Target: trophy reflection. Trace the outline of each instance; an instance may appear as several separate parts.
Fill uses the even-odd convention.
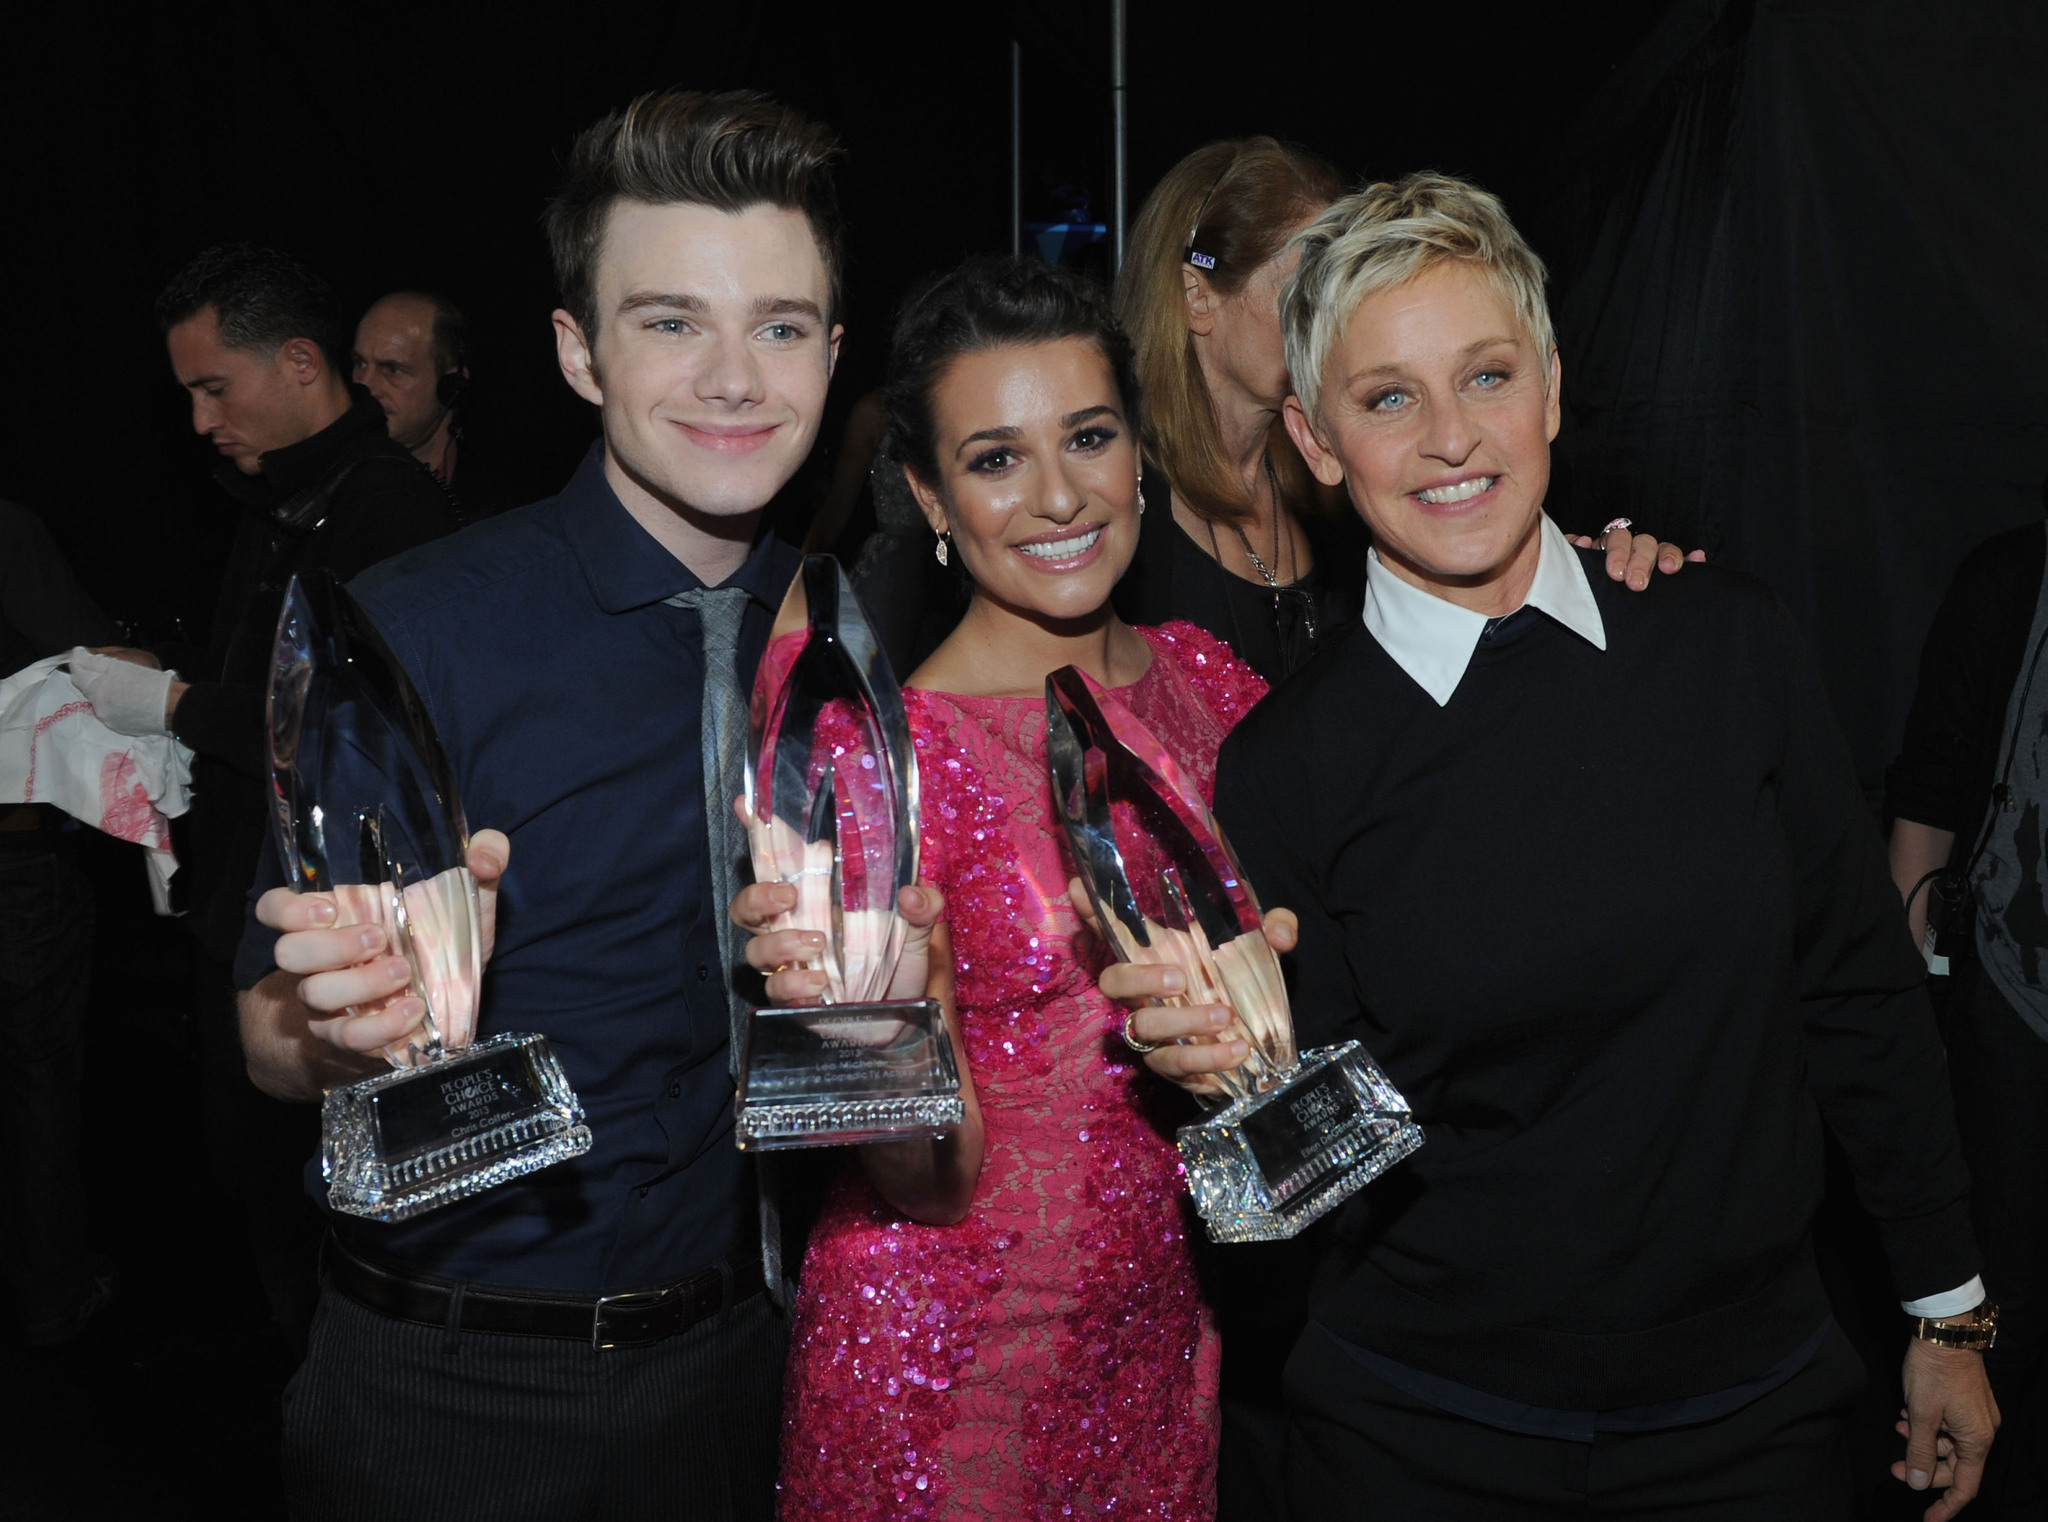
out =
[[[1423,1134],[1404,1099],[1355,1040],[1298,1054],[1279,961],[1263,934],[1259,905],[1195,783],[1137,718],[1072,665],[1047,678],[1048,749],[1056,805],[1101,930],[1119,961],[1173,965],[1184,971],[1187,991],[1170,1004],[1228,1006],[1234,1019],[1219,1039],[1242,1038],[1249,1052],[1240,1068],[1217,1075],[1224,1107],[1204,1121],[1180,1128],[1177,1138],[1193,1196],[1211,1237],[1220,1243],[1291,1238],[1421,1145]]]
[[[742,1149],[770,1149],[945,1136],[965,1119],[956,1060],[940,1004],[934,999],[882,1002],[902,952],[906,928],[897,907],[898,890],[915,882],[918,861],[917,768],[900,691],[840,565],[828,555],[807,556],[759,667],[752,698],[745,812],[756,882],[788,882],[798,889],[798,904],[767,928],[821,931],[826,947],[808,967],[825,973],[827,989],[822,1005],[756,1009],[750,1018],[737,1099],[736,1141]]]
[[[322,1165],[332,1207],[345,1213],[391,1222],[406,1219],[587,1151],[592,1138],[559,1061],[542,1035],[509,1034],[473,1042],[482,970],[478,887],[464,860],[469,835],[447,760],[419,699],[398,663],[344,590],[324,571],[290,583],[278,624],[268,701],[272,832],[290,887],[333,895],[340,925],[379,924],[410,970],[409,993],[424,1002],[426,1015],[407,1037],[384,1052],[395,1070],[328,1091],[324,1099]]]

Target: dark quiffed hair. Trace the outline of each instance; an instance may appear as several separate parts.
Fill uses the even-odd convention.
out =
[[[985,256],[927,282],[907,299],[896,322],[888,361],[886,397],[891,422],[890,455],[925,482],[937,481],[935,394],[945,368],[962,355],[1007,346],[1079,338],[1094,342],[1109,361],[1128,425],[1139,428],[1140,395],[1132,348],[1101,289],[1080,273],[1028,259]]]
[[[164,333],[211,307],[216,310],[222,342],[228,347],[270,354],[292,339],[305,338],[318,343],[329,365],[347,377],[339,304],[331,287],[306,267],[279,251],[242,243],[215,245],[197,256],[161,291],[154,312]]]
[[[841,149],[831,129],[757,91],[646,93],[581,133],[571,150],[562,189],[546,210],[546,227],[563,304],[593,343],[597,332],[596,275],[598,257],[613,202],[623,198],[655,205],[698,204],[734,214],[763,203],[805,214],[827,270],[831,322],[840,307],[844,240],[832,171]]]

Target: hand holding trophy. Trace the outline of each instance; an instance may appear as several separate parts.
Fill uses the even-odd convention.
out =
[[[1223,1037],[1244,1040],[1249,1052],[1241,1067],[1216,1075],[1226,1105],[1204,1122],[1182,1127],[1177,1136],[1193,1195],[1213,1240],[1225,1242],[1291,1238],[1418,1147],[1424,1138],[1405,1101],[1356,1041],[1297,1054],[1282,971],[1263,930],[1259,905],[1197,787],[1159,741],[1130,712],[1071,665],[1047,677],[1048,748],[1056,806],[1100,929],[1119,961],[1177,965],[1188,990],[1174,1003],[1227,1006],[1233,1018]]]
[[[830,556],[809,556],[789,596],[778,630],[760,664],[753,695],[744,811],[757,883],[786,882],[797,889],[797,904],[767,929],[807,929],[823,936],[823,952],[811,966],[825,976],[824,1004],[754,1010],[738,1090],[736,1140],[741,1149],[769,1149],[944,1136],[960,1125],[965,1115],[953,1046],[937,999],[884,1001],[905,943],[897,892],[917,880],[917,767],[899,689],[841,567]]]
[[[473,1041],[483,965],[476,884],[465,862],[468,832],[447,761],[427,716],[401,667],[346,593],[323,573],[290,583],[279,621],[268,702],[272,827],[289,887],[331,895],[340,925],[377,924],[411,971],[408,993],[426,1006],[421,1024],[385,1052],[395,1071],[327,1091],[323,1106],[323,1166],[331,1205],[342,1212],[387,1221],[403,1220],[588,1150],[591,1140],[580,1105],[544,1036],[511,1034]]]

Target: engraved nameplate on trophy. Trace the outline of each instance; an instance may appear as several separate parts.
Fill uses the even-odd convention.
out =
[[[1191,1192],[1213,1240],[1224,1242],[1291,1238],[1417,1148],[1424,1137],[1404,1099],[1355,1040],[1298,1054],[1279,962],[1263,933],[1259,906],[1201,792],[1159,741],[1125,708],[1071,665],[1047,678],[1048,749],[1056,806],[1102,932],[1120,961],[1179,966],[1188,990],[1171,1004],[1228,1006],[1234,1019],[1217,1039],[1242,1038],[1249,1052],[1241,1067],[1216,1075],[1222,1109],[1177,1133]]]
[[[469,836],[448,763],[427,715],[403,670],[347,593],[324,572],[291,581],[280,615],[268,699],[272,833],[290,887],[333,895],[340,925],[379,924],[411,972],[407,991],[427,1007],[420,1025],[384,1052],[394,1070],[327,1092],[323,1105],[322,1169],[335,1210],[383,1221],[404,1220],[587,1151],[592,1140],[579,1103],[545,1036],[511,1033],[473,1040],[483,968],[478,888],[464,860]]]
[[[917,766],[899,689],[841,567],[830,556],[809,556],[792,590],[780,624],[797,624],[773,638],[761,662],[752,698],[745,811],[756,881],[794,884],[799,903],[772,926],[822,932],[825,951],[808,966],[826,975],[825,1001],[819,1005],[758,1009],[750,1016],[737,1098],[736,1143],[755,1150],[944,1136],[965,1119],[956,1060],[941,1005],[935,999],[884,1000],[906,938],[896,894],[916,879],[918,857]]]

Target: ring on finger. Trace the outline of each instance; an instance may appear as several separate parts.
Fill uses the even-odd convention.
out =
[[[1132,1029],[1132,1020],[1138,1010],[1128,1009],[1122,1024],[1121,1037],[1126,1046],[1132,1051],[1141,1055],[1157,1050],[1157,1043],[1147,1043],[1137,1038]]]
[[[1633,528],[1632,520],[1626,517],[1615,517],[1603,528],[1599,537],[1603,548],[1607,537],[1617,529],[1628,530]]]

